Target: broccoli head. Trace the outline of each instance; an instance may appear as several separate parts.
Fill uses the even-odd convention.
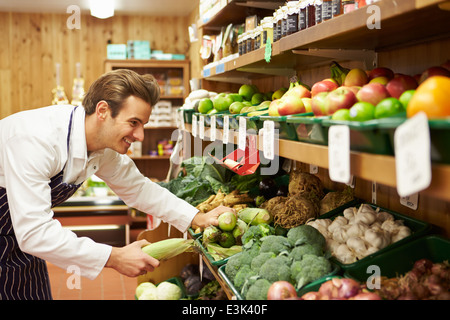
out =
[[[258,275],[257,274],[257,273],[251,269],[250,265],[245,265],[241,267],[241,268],[237,273],[234,279],[234,287],[240,292],[246,283],[246,282],[250,277]]]
[[[301,260],[293,262],[290,268],[292,282],[296,283],[296,289],[299,289],[305,285],[322,277],[330,273],[332,268],[331,264],[329,260],[322,256],[318,256],[311,254],[305,254]]]
[[[267,259],[261,267],[260,266],[259,274],[261,277],[271,282],[279,281],[282,280],[291,282],[291,268],[290,270],[291,261],[286,255],[280,255],[273,258]]]
[[[309,225],[300,225],[293,228],[288,231],[287,237],[292,246],[297,246],[306,243],[317,245],[322,249],[325,249],[326,241],[322,234],[315,228]]]
[[[241,240],[244,245],[252,240],[253,240],[254,243],[259,241],[261,238],[266,236],[275,234],[275,229],[271,226],[267,224],[263,223],[257,225],[249,227],[246,232],[242,235]]]
[[[249,288],[245,296],[246,300],[267,300],[267,293],[272,283],[265,279],[257,279]]]
[[[251,267],[253,271],[259,272],[260,268],[268,259],[276,257],[276,254],[272,252],[262,252],[254,258],[253,259],[251,262]]]
[[[312,254],[318,256],[322,256],[323,254],[323,250],[317,245],[310,244],[308,243],[304,243],[304,244],[294,247],[291,251],[289,255],[289,256],[293,261],[297,261],[302,260],[303,256],[306,254]]]
[[[233,282],[236,275],[240,269],[243,265],[248,264],[246,261],[246,255],[243,254],[243,252],[240,252],[229,257],[229,258],[225,266],[225,273],[229,279]]]
[[[282,252],[285,251],[290,251],[291,247],[290,243],[286,237],[282,236],[273,235],[269,235],[260,240],[262,240],[260,251],[261,252],[272,252],[276,254],[277,255]]]

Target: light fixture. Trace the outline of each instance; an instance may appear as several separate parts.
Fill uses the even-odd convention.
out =
[[[114,0],[90,0],[90,11],[92,16],[102,19],[105,19],[113,16],[114,14]]]

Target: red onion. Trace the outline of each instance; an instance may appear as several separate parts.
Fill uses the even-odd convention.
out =
[[[333,278],[332,280],[334,285],[338,288],[338,298],[342,298],[347,299],[354,296],[360,292],[360,284],[356,281],[352,279],[344,278]]]
[[[321,300],[321,294],[318,292],[308,292],[301,296],[302,300]]]
[[[370,292],[361,292],[350,298],[349,300],[382,300],[378,294]]]
[[[267,294],[267,299],[270,300],[283,300],[291,298],[297,298],[297,293],[294,286],[290,283],[286,281],[275,281],[269,288]]]
[[[328,299],[337,298],[338,296],[338,289],[334,284],[332,280],[328,280],[321,285],[318,292],[322,297],[324,299]]]
[[[414,263],[413,270],[417,270],[422,274],[427,272],[433,266],[433,262],[431,260],[427,259],[421,259],[419,260],[418,260]]]

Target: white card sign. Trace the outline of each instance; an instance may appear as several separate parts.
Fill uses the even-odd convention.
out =
[[[329,128],[328,137],[329,140],[328,145],[329,169],[329,175],[331,180],[337,182],[345,183],[349,183],[351,178],[350,169],[350,131],[348,126],[342,125],[334,125]]]

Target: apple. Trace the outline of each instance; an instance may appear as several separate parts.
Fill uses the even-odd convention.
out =
[[[422,73],[420,78],[419,83],[421,83],[431,76],[439,75],[443,76],[450,77],[450,71],[444,67],[440,66],[434,66],[429,68]]]
[[[305,113],[306,111],[304,104],[301,98],[296,96],[292,94],[287,96],[286,95],[281,98],[277,108],[279,115],[282,116],[294,114]]]
[[[362,86],[368,82],[368,77],[365,71],[359,68],[354,68],[349,71],[345,77],[343,85],[348,87],[351,86]]]
[[[311,100],[313,99],[306,97],[301,99],[302,100],[305,107],[306,112],[312,112]]]
[[[311,109],[315,116],[323,116],[327,115],[326,100],[326,98],[329,93],[325,91],[318,93],[311,98]]]
[[[393,78],[394,78],[394,73],[391,69],[384,67],[378,67],[369,71],[368,77],[369,81],[375,78],[380,77],[385,77],[389,79],[389,80]]]
[[[378,76],[380,77],[376,77],[370,80],[369,83],[380,83],[384,85],[386,85],[389,81],[389,79],[387,77],[383,76]]]
[[[327,115],[331,115],[336,111],[340,109],[347,109],[353,106],[357,101],[356,97],[353,91],[349,87],[341,86],[327,95],[326,102]]]
[[[269,116],[280,116],[278,112],[278,105],[279,105],[281,101],[280,99],[276,99],[272,101],[269,106],[268,111]]]
[[[308,89],[303,86],[299,84],[296,84],[291,88],[284,94],[282,98],[283,98],[286,96],[292,95],[298,97],[298,98],[311,97],[311,93]]]
[[[409,90],[416,89],[418,85],[417,81],[412,76],[401,74],[397,74],[394,78],[390,80],[386,86],[386,88],[391,96],[396,98],[398,99],[403,92]]]
[[[338,88],[339,86],[337,82],[333,79],[329,78],[330,79],[325,79],[314,84],[311,89],[311,95],[314,96],[320,92],[329,92],[334,90]]]
[[[361,88],[356,95],[357,99],[360,101],[368,102],[374,105],[378,104],[378,102],[379,102],[385,98],[389,97],[390,95],[388,91],[385,86],[379,83],[368,83]]]

